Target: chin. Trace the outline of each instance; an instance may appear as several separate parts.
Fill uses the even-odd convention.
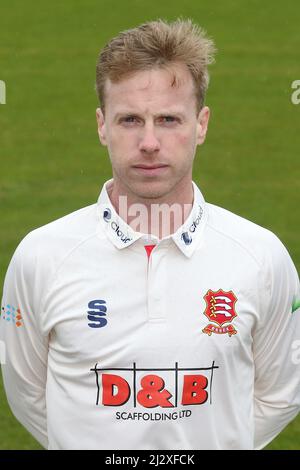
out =
[[[169,184],[164,183],[160,182],[149,182],[145,183],[142,183],[134,185],[133,185],[131,189],[134,194],[141,199],[159,199],[163,197],[168,193],[170,189]]]

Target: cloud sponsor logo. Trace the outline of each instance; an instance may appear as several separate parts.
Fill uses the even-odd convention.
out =
[[[98,363],[90,370],[95,373],[97,391],[96,406],[117,408],[115,419],[155,421],[170,419],[174,420],[191,417],[192,411],[185,407],[201,406],[212,403],[213,372],[218,368],[213,360],[211,367],[185,368],[179,367],[177,362],[173,368],[143,368],[137,367],[135,362],[131,368],[101,368]],[[147,411],[155,408],[155,414]],[[165,409],[170,412],[164,413]]]
[[[183,232],[181,236],[181,238],[184,242],[186,245],[190,245],[192,243],[192,239],[189,235],[188,232]]]
[[[191,233],[195,232],[195,231],[201,220],[202,219],[203,211],[202,207],[199,204],[199,212],[195,220],[194,220],[189,228],[189,230]]]
[[[128,242],[132,241],[132,238],[126,236],[126,234],[121,230],[119,225],[113,220],[111,220],[112,218],[112,214],[110,209],[106,208],[103,212],[103,217],[104,221],[108,223],[111,229],[124,244],[128,243]]]
[[[111,210],[108,208],[106,208],[103,213],[103,219],[107,222],[109,222],[111,218]]]
[[[121,240],[123,243],[127,243],[133,239],[129,237],[128,237],[123,233],[118,224],[114,221],[111,222],[111,227],[112,229],[117,235]]]
[[[193,221],[187,232],[183,232],[181,236],[181,238],[184,242],[186,245],[190,245],[192,243],[193,239],[189,234],[190,233],[194,233],[196,230],[201,221],[203,214],[203,209],[199,204],[199,211],[197,216]]]

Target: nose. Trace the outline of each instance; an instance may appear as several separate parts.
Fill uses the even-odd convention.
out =
[[[154,125],[152,123],[144,126],[142,132],[139,144],[139,150],[142,152],[151,154],[158,151],[160,148],[160,142],[157,137],[155,133]]]

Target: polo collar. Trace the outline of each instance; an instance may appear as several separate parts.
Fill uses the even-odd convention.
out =
[[[148,240],[151,239],[153,243],[159,244],[166,240],[172,240],[184,255],[190,257],[194,252],[199,243],[207,218],[207,210],[205,201],[201,192],[193,181],[194,200],[192,209],[185,223],[174,233],[160,240],[153,235],[149,235],[134,231],[117,213],[111,203],[108,193],[108,187],[112,185],[113,178],[104,183],[104,184],[98,199],[97,208],[101,226],[106,235],[116,248],[123,249],[131,245],[140,239]]]

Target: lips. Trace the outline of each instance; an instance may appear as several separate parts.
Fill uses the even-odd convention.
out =
[[[139,165],[134,165],[134,168],[142,169],[147,170],[154,170],[160,168],[164,168],[168,166],[169,165],[162,164],[148,165],[143,164]]]
[[[160,175],[164,173],[169,166],[164,164],[153,164],[151,165],[141,164],[139,165],[134,165],[133,167],[134,171],[141,175],[148,177],[155,177]]]
[[[133,170],[137,173],[145,177],[156,177],[162,175],[166,170],[169,166],[170,165],[165,165],[161,163],[157,163],[150,165],[146,165],[143,163],[140,165],[134,165]]]

